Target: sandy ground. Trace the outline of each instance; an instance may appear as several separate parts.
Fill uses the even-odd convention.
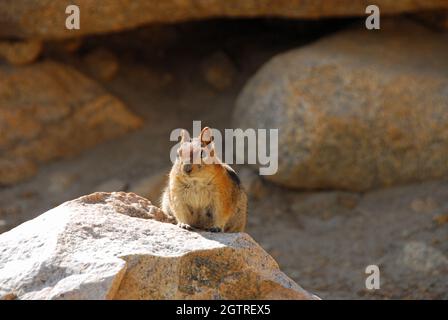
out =
[[[169,141],[169,134],[173,128],[182,127],[192,130],[192,120],[202,120],[202,124],[221,129],[230,126],[230,119],[236,96],[250,75],[274,54],[305,44],[331,31],[319,23],[301,24],[278,23],[269,21],[254,27],[249,20],[233,24],[222,22],[200,23],[171,27],[161,33],[159,38],[147,38],[144,30],[87,39],[78,54],[63,54],[49,50],[44,58],[53,58],[72,65],[101,82],[107,89],[125,102],[130,109],[145,119],[145,125],[142,129],[110,142],[106,142],[71,159],[64,159],[42,166],[37,176],[13,187],[0,189],[0,233],[63,202],[95,191],[105,183],[128,191],[140,179],[165,171],[170,167],[169,150],[174,143]],[[281,189],[263,181],[249,205],[250,211],[248,231],[278,262],[283,271],[305,288],[325,299],[349,299],[372,298],[417,299],[448,298],[448,225],[444,219],[448,214],[448,181],[437,181],[416,185],[404,186],[361,194],[334,191],[322,192],[300,192]],[[206,81],[201,71],[204,62],[216,53],[227,55],[236,71],[228,88],[217,89]],[[104,81],[86,66],[84,57],[97,48],[105,48],[117,57],[119,68],[112,80]],[[373,291],[365,290],[365,267],[372,264],[379,265],[381,273],[381,289]]]

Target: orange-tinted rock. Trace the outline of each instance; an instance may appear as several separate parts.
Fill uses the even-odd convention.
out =
[[[108,93],[95,82],[70,67],[49,61],[19,68],[4,66],[0,68],[0,185],[11,184],[22,180],[34,174],[39,163],[45,162],[57,158],[72,156],[103,141],[114,138],[140,126],[142,121],[129,111],[121,101]]]
[[[45,39],[75,37],[83,35],[123,30],[151,23],[162,23],[184,21],[188,20],[225,17],[261,17],[314,18],[326,17],[355,16],[366,16],[365,11],[366,7],[369,3],[363,0],[270,0],[266,1],[254,0],[182,0],[156,0],[132,1],[102,0],[100,7],[95,1],[87,0],[77,0],[76,4],[80,7],[80,30],[67,30],[65,24],[67,16],[65,11],[67,4],[73,4],[63,0],[41,0],[37,1],[21,0],[13,1],[0,1],[0,37],[35,37]],[[380,7],[382,15],[444,8],[448,8],[448,2],[444,0],[418,0],[408,1],[386,0],[378,0],[374,3]]]
[[[35,61],[41,53],[43,48],[43,43],[39,40],[30,40],[28,41],[0,41],[0,57],[4,59],[11,64],[16,65],[23,65],[28,64]]]
[[[118,71],[119,67],[119,63],[117,57],[110,51],[103,48],[98,49],[94,50],[85,56],[84,60],[88,69],[93,76],[97,77],[102,80],[112,80]]]

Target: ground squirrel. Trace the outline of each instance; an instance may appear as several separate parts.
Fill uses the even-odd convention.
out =
[[[239,232],[244,231],[247,213],[247,197],[236,173],[230,166],[220,161],[216,154],[211,129],[204,127],[199,136],[190,140],[187,133],[183,130],[180,146],[177,151],[177,158],[170,172],[168,184],[162,196],[162,210],[166,213],[174,216],[179,226],[188,229],[196,228],[213,232]]]

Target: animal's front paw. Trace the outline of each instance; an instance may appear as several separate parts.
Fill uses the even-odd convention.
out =
[[[206,231],[213,232],[222,232],[222,229],[219,227],[213,227],[211,228],[210,228]]]
[[[181,228],[186,230],[190,230],[190,231],[194,229],[188,224],[184,223],[178,223],[177,226]]]

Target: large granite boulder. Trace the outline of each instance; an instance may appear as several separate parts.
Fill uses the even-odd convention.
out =
[[[215,233],[186,231],[173,224],[174,220],[155,207],[147,200],[132,193],[116,192],[112,193],[95,193],[63,204],[7,232],[0,235],[0,298],[9,299],[317,299],[317,297],[307,292],[279,270],[277,263],[246,233]]]
[[[269,180],[288,187],[306,189],[344,189],[356,191],[447,177],[448,173],[448,61],[448,34],[435,33],[406,21],[393,22],[384,20],[381,31],[369,31],[365,29],[344,31],[307,46],[277,56],[263,66],[245,87],[238,99],[234,117],[234,126],[244,128],[279,128],[278,162],[279,166],[277,174],[265,177]]]

